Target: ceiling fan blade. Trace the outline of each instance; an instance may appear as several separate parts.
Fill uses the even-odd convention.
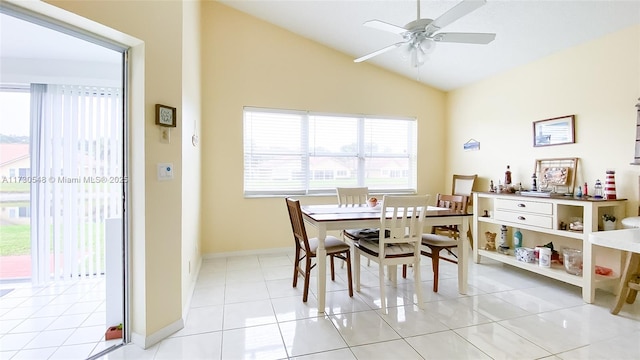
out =
[[[393,33],[400,35],[407,31],[405,28],[388,23],[378,20],[369,20],[371,21],[367,21],[362,25],[369,27],[384,31],[390,32]]]
[[[358,63],[369,59],[373,57],[381,54],[396,48],[402,45],[408,43],[406,42],[399,42],[378,50],[369,54],[363,56],[354,60],[354,62]]]
[[[476,44],[487,44],[491,42],[495,39],[496,35],[495,33],[438,33],[432,37],[434,41],[439,42],[463,43]]]
[[[437,18],[426,27],[427,33],[432,33],[452,23],[462,17],[468,14],[482,6],[486,3],[486,0],[464,0]]]

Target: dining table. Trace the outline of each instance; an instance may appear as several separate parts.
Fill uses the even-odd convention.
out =
[[[303,219],[308,224],[317,229],[318,247],[316,253],[318,272],[317,291],[318,313],[325,313],[327,256],[325,246],[325,241],[328,231],[340,231],[345,229],[366,228],[380,228],[382,206],[379,202],[378,206],[371,207],[366,205],[360,206],[347,206],[334,204],[328,205],[310,205],[302,206]],[[445,208],[429,206],[425,212],[425,230],[430,232],[430,227],[441,225],[458,225],[460,229],[468,229],[473,213],[464,211],[455,211]],[[458,240],[458,292],[465,295],[467,291],[468,261],[470,247],[466,231],[459,231],[460,236]]]
[[[606,231],[599,231],[589,234],[589,241],[594,245],[618,250],[626,252],[624,264],[620,272],[620,282],[614,305],[611,310],[611,313],[616,314],[619,312],[624,302],[630,287],[629,282],[634,278],[640,274],[640,228],[630,228],[625,229]],[[595,264],[595,252],[591,251],[591,264]],[[637,293],[639,285],[635,285],[633,291]],[[630,298],[635,300],[635,294]]]

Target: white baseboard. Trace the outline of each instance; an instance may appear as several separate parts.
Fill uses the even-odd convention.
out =
[[[184,328],[184,321],[182,317],[180,319],[171,324],[148,336],[141,335],[134,332],[131,333],[131,342],[144,349],[151,347],[172,334]]]
[[[257,255],[270,254],[283,253],[287,253],[294,254],[294,247],[285,247],[281,248],[275,248],[254,250],[238,251],[218,253],[213,253],[203,254],[202,259],[210,259],[230,257],[238,256]]]
[[[194,274],[193,280],[190,284],[189,288],[187,292],[187,297],[185,303],[183,307],[182,316],[183,319],[187,319],[187,317],[190,307],[190,305],[193,295],[201,267],[202,263],[202,257],[199,257],[197,262],[196,267]]]

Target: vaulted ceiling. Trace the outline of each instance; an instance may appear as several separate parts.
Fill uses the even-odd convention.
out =
[[[496,39],[488,45],[475,45],[439,42],[423,67],[415,68],[403,57],[401,49],[396,49],[366,61],[443,90],[452,90],[493,75],[636,24],[640,24],[640,1],[611,0],[547,1],[487,0],[486,4],[442,29],[443,32],[472,32],[497,33]],[[250,1],[228,0],[218,0],[226,5],[313,40],[357,58],[403,40],[399,35],[363,26],[364,21],[376,19],[402,27],[417,18],[417,0],[254,0]],[[435,19],[458,4],[461,0],[421,0],[421,18]]]
[[[640,0],[559,0],[549,1],[487,0],[486,4],[442,29],[443,32],[473,32],[496,33],[496,39],[487,45],[476,45],[440,42],[422,67],[414,68],[398,48],[366,61],[442,90],[452,90],[608,34],[640,23]],[[376,19],[402,27],[417,18],[417,0],[217,0],[221,3],[357,58],[402,40],[402,36],[362,25],[365,21]],[[0,56],[24,58],[84,59],[97,58],[105,60],[111,51],[75,38],[0,14]],[[435,19],[458,4],[461,0],[421,0],[420,18]]]

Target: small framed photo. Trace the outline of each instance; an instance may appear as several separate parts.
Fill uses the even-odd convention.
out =
[[[177,115],[176,108],[160,104],[156,104],[156,119],[155,124],[160,126],[171,127],[177,127]]]
[[[575,115],[568,115],[566,116],[542,120],[533,122],[533,143],[534,147],[548,146],[555,145],[575,143],[575,132],[574,128],[575,124]]]

